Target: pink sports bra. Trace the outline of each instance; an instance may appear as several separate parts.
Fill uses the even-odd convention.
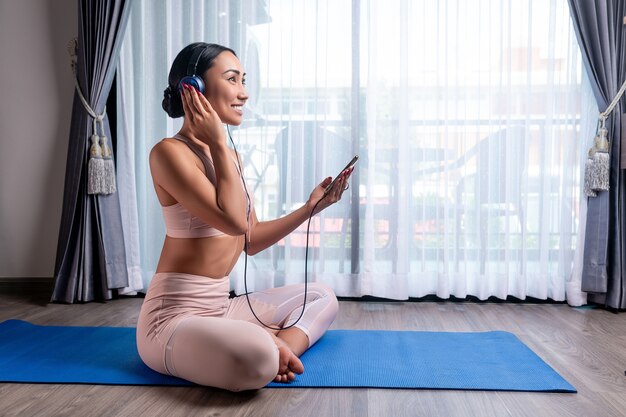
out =
[[[167,236],[174,238],[202,238],[223,235],[223,232],[207,224],[202,220],[192,214],[184,207],[179,203],[168,206],[162,206],[162,210],[165,223]],[[213,184],[216,184],[216,179],[214,166],[209,156],[200,148],[187,138],[181,135],[175,135],[174,138],[184,142],[201,160],[204,166],[207,177]],[[236,159],[232,158],[238,171],[240,171]],[[249,199],[249,210],[251,213],[252,207],[252,203]],[[244,186],[242,178],[242,186]]]

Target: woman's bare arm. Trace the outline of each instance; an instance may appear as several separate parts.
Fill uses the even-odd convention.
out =
[[[285,216],[274,220],[261,222],[258,221],[255,211],[253,209],[251,225],[250,240],[248,246],[247,253],[252,256],[266,249],[285,237],[307,220],[311,211],[306,204],[298,209]]]
[[[150,166],[155,187],[159,187],[171,196],[193,214],[208,224],[230,235],[243,235],[247,229],[245,198],[241,192],[241,184],[228,150],[223,151],[225,155],[213,156],[213,161],[228,159],[229,163],[220,163],[230,169],[219,176],[217,188],[212,184],[198,166],[191,162],[188,154],[183,151],[182,144],[178,144],[173,141],[162,141],[153,148],[150,154]],[[213,153],[216,147],[210,147]],[[216,171],[219,169],[216,163]]]
[[[350,170],[338,181],[335,184],[329,193],[325,194],[325,189],[332,181],[331,177],[327,178],[313,190],[306,204],[287,215],[274,220],[259,222],[253,209],[250,230],[250,234],[247,254],[254,255],[266,249],[287,236],[309,218],[313,209],[315,209],[314,215],[340,200],[345,189],[344,187],[352,171]]]

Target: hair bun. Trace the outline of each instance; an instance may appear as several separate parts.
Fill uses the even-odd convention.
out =
[[[172,118],[183,117],[184,113],[182,106],[182,102],[176,88],[168,85],[163,94],[162,107],[165,112]]]
[[[171,85],[167,85],[169,86],[164,90],[164,98],[171,100],[172,96],[174,92],[173,89]]]

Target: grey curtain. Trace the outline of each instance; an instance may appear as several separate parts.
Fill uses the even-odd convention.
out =
[[[63,206],[55,269],[55,281],[51,301],[69,303],[111,299],[115,294],[114,290],[128,286],[128,277],[125,258],[124,239],[122,229],[119,197],[117,193],[106,195],[87,195],[87,170],[89,143],[88,139],[92,133],[92,120],[75,91],[74,96],[64,190]],[[92,108],[100,115],[104,109],[113,80],[117,61],[130,8],[130,0],[78,0],[79,31],[78,38],[77,77],[81,90]],[[111,138],[108,117],[104,120],[106,136]]]
[[[620,139],[621,113],[625,110],[623,98],[607,120],[611,150],[610,190],[588,199],[588,206],[584,247],[582,290],[589,293],[589,300],[603,304],[607,307],[618,309],[626,309],[626,254],[623,228],[626,221],[626,176],[619,166],[620,154]],[[626,2],[622,0],[569,0],[571,16],[581,50],[583,59],[594,93],[600,111],[604,111],[615,95],[624,81],[626,73],[625,59],[626,37],[623,21],[626,10]]]

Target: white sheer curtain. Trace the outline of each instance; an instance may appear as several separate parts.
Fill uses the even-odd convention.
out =
[[[135,241],[134,258],[147,284],[154,270],[165,233],[161,213],[151,183],[147,162],[151,145],[177,131],[181,121],[168,119],[160,105],[172,59],[186,44],[197,41],[222,43],[236,50],[246,70],[250,97],[243,125],[231,131],[245,163],[245,172],[260,220],[277,218],[304,203],[313,187],[326,176],[335,175],[355,153],[361,157],[343,200],[312,221],[309,250],[309,279],[329,283],[340,296],[373,295],[397,300],[434,294],[440,297],[550,298],[583,305],[577,253],[586,204],[580,199],[582,166],[594,129],[594,100],[589,91],[565,0],[488,1],[328,0],[270,0],[266,2],[240,1],[186,1],[184,11],[178,2],[135,1],[119,65],[120,136],[126,157],[117,168],[130,185],[121,191],[128,209],[126,238]],[[305,225],[269,250],[248,259],[248,290],[304,281]],[[233,288],[243,292],[243,257],[233,274]]]

